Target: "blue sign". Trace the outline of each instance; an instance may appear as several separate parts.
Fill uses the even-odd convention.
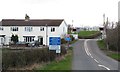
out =
[[[67,41],[71,41],[71,38],[70,37],[66,37],[65,40]]]
[[[61,43],[61,38],[59,37],[49,37],[49,45],[60,45]]]

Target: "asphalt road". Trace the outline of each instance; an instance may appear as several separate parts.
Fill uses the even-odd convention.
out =
[[[72,66],[72,70],[118,70],[118,61],[115,60],[105,55],[98,47],[96,41],[96,39],[83,39],[76,42],[76,43],[72,45],[74,49],[73,50],[73,59]]]

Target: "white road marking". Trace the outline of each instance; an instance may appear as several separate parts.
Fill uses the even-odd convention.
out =
[[[84,45],[85,51],[88,56],[92,56],[91,55],[89,51],[87,45],[87,41],[89,40],[85,40]]]
[[[85,50],[86,54],[92,58],[94,57],[92,56],[88,49],[87,42],[89,40],[85,40],[84,45]],[[108,70],[109,70],[111,69],[103,65],[98,64],[99,67],[102,67]],[[96,59],[93,60],[98,63],[100,62]]]
[[[98,66],[106,68],[108,70],[109,70],[111,69],[103,65],[98,65]]]
[[[98,60],[94,59],[95,61],[95,62],[99,63]]]
[[[93,58],[92,54],[91,57],[92,58]]]

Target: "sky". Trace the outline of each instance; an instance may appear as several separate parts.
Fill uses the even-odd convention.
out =
[[[65,20],[67,24],[73,24],[74,27],[87,26],[101,26],[103,23],[103,15],[105,12],[105,16],[108,17],[110,22],[117,22],[118,20],[118,3],[120,0],[0,0],[0,20],[5,19],[23,19],[25,18],[25,14],[28,14],[30,17],[30,19],[63,19]]]

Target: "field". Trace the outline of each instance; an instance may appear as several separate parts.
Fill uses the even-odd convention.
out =
[[[101,32],[99,31],[80,31],[78,34],[79,39],[92,39],[97,37],[101,35]]]
[[[81,31],[77,34],[80,36],[90,36],[95,34],[99,32],[100,31]]]

